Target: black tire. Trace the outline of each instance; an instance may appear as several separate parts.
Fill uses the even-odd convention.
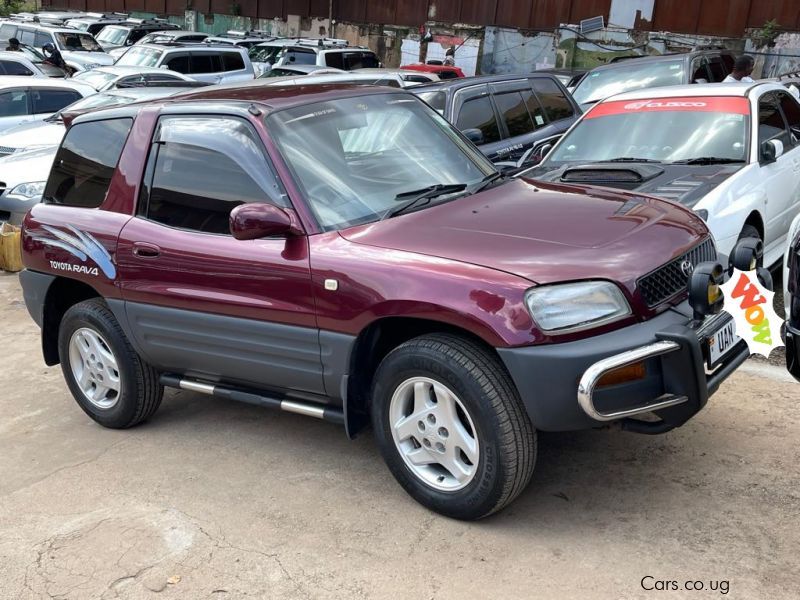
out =
[[[94,421],[107,428],[124,429],[137,425],[154,414],[160,405],[164,389],[159,383],[159,374],[136,353],[107,304],[102,299],[96,298],[81,302],[68,309],[61,321],[58,338],[58,351],[64,377],[73,396],[78,404]],[[108,408],[101,408],[92,403],[84,394],[75,378],[70,360],[70,341],[74,333],[81,328],[87,328],[99,334],[104,340],[116,359],[120,378],[120,390],[115,404]]]
[[[529,483],[535,465],[537,443],[536,434],[510,377],[498,358],[478,344],[459,336],[448,334],[432,334],[413,339],[397,347],[384,358],[375,375],[372,393],[371,417],[377,441],[384,459],[393,475],[404,489],[421,504],[446,516],[466,520],[480,519],[500,510],[516,498]],[[457,491],[443,491],[428,484],[407,465],[393,437],[389,414],[392,396],[401,385],[412,377],[423,377],[443,384],[453,391],[469,415],[480,449],[477,470],[467,485]]]

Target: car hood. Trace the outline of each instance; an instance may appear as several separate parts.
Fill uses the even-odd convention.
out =
[[[556,166],[543,164],[526,173],[527,177],[550,182],[575,183],[578,179],[582,185],[595,185],[640,192],[679,202],[688,208],[692,208],[709,193],[726,180],[743,168],[745,164],[698,165],[647,163],[609,163],[574,163]]]
[[[47,181],[58,146],[49,147],[15,154],[0,159],[0,181],[4,182],[6,188],[10,189],[19,184],[42,181]]]
[[[347,229],[339,233],[345,238],[356,243],[423,254],[480,265],[514,274],[540,284],[583,279],[609,279],[624,285],[633,293],[636,279],[684,253],[708,236],[708,230],[700,218],[676,204],[649,197],[599,188],[542,183],[527,179],[516,179],[483,192],[371,224]]]
[[[61,141],[65,132],[65,128],[62,122],[53,122],[45,120],[25,123],[6,130],[0,134],[0,147],[13,148],[13,149],[24,148],[30,146],[37,146],[50,145],[57,146]]]
[[[113,64],[115,58],[104,52],[66,51],[61,52],[64,62],[73,63],[85,68],[93,68],[97,66],[107,66]]]

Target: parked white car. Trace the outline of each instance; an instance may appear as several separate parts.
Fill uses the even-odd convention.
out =
[[[230,83],[251,80],[255,78],[255,71],[245,48],[230,45],[224,46],[216,46],[204,44],[171,46],[163,46],[152,44],[144,44],[133,46],[116,61],[115,66],[132,66],[164,68],[188,75],[197,80],[212,83]]]
[[[434,73],[430,73],[405,69],[375,68],[354,69],[353,73],[368,74],[376,76],[395,75],[399,76],[403,83],[403,87],[411,87],[418,85],[438,82],[440,80],[439,76]]]
[[[58,49],[67,65],[75,72],[91,69],[100,66],[112,64],[114,60],[111,56],[105,53],[91,34],[73,29],[56,27],[29,21],[21,21],[9,20],[0,23],[0,44],[7,44],[9,39],[16,38],[23,44],[41,50],[45,44],[51,43]]]
[[[1,76],[0,81],[0,132],[23,123],[45,119],[81,98],[97,93],[93,88],[83,83],[60,79],[46,78],[26,78],[15,76]]]
[[[107,67],[102,67],[79,73],[72,78],[73,81],[79,81],[87,84],[99,91],[104,91],[141,86],[169,86],[199,84],[195,79],[181,73],[167,69],[148,67],[111,65]]]
[[[692,209],[707,222],[721,254],[728,255],[741,237],[757,237],[763,240],[765,248],[764,264],[769,267],[779,262],[784,252],[792,219],[800,212],[800,104],[784,86],[774,83],[693,85],[646,89],[613,96],[595,105],[558,141],[542,162],[521,176],[549,182],[621,188],[670,199]]]
[[[22,48],[21,51],[0,51],[0,75],[6,75],[36,77],[50,77],[63,79],[66,75],[63,70],[48,63],[44,62],[44,56],[34,49],[26,48]]]

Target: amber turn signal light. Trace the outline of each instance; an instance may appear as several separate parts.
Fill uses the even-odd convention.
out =
[[[644,379],[646,375],[646,369],[644,361],[618,368],[611,371],[602,376],[598,382],[596,387],[611,386],[634,381]]]

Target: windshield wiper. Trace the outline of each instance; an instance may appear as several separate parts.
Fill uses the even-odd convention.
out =
[[[631,162],[654,163],[659,163],[663,161],[651,159],[634,157],[619,157],[603,161],[602,162]]]
[[[688,165],[705,164],[719,164],[742,163],[746,162],[742,159],[718,157],[697,157],[695,158],[673,161],[673,164],[684,164]]]
[[[446,194],[459,192],[465,190],[467,185],[462,183],[460,184],[435,184],[428,187],[399,194],[395,197],[395,201],[402,202],[402,204],[386,211],[380,218],[381,221],[395,216],[401,213],[423,201],[428,202],[435,197]]]
[[[478,184],[472,192],[474,194],[479,192],[483,190],[496,181],[507,176],[503,173],[498,171],[499,172],[492,173],[483,178]]]

